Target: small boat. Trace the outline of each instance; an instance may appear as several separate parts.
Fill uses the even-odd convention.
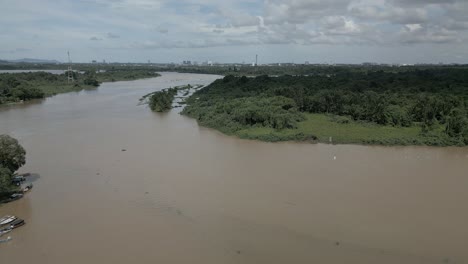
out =
[[[27,186],[23,188],[23,193],[25,193],[29,191],[33,188],[33,185],[32,184],[28,184]]]
[[[8,224],[17,219],[17,217],[8,215],[6,216],[5,216],[1,218],[0,219],[0,226]]]
[[[18,200],[23,197],[23,194],[21,193],[15,193],[11,195],[10,198],[7,199],[6,202],[11,202],[17,200]]]
[[[0,237],[4,236],[3,235],[8,233],[11,232],[12,229],[8,228],[9,229],[0,230]]]
[[[9,241],[13,239],[9,236],[10,237],[7,237],[6,239],[2,239],[1,238],[0,243],[10,242]]]
[[[12,183],[18,185],[18,186],[23,182],[25,181],[25,177],[23,176],[14,176],[12,179]]]
[[[14,229],[21,226],[25,224],[25,221],[22,219],[17,218],[17,219],[10,223],[10,228],[13,229]]]

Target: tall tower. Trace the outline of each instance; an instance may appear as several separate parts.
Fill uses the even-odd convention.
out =
[[[70,55],[68,50],[68,65],[69,63],[67,74],[68,83],[69,83],[74,81],[72,69]]]
[[[258,55],[256,55],[255,67],[256,66],[258,66]]]

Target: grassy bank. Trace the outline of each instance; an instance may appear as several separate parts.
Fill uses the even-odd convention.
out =
[[[96,88],[103,82],[124,81],[155,77],[160,75],[152,71],[142,70],[111,70],[104,72],[87,71],[83,73],[73,72],[74,81],[69,83],[66,74],[62,74],[58,75],[50,73],[42,72],[16,73],[8,73],[0,74],[0,105],[43,98],[57,94]]]
[[[282,76],[278,77],[260,76],[254,78],[227,76],[196,92],[186,100],[187,105],[181,113],[196,119],[200,125],[217,129],[223,133],[249,139],[255,139],[267,141],[307,140],[327,142],[331,136],[334,143],[398,145],[464,146],[468,144],[468,80],[465,70],[448,70],[434,69],[433,70],[396,73],[387,73],[383,72],[363,73],[350,72],[334,76]]]
[[[306,113],[304,121],[299,122],[297,129],[290,129],[276,130],[271,128],[259,127],[254,127],[237,131],[231,134],[243,138],[274,142],[279,141],[310,141],[326,143],[330,143],[330,136],[333,144],[362,144],[385,145],[426,145],[437,146],[462,145],[463,143],[451,138],[444,133],[444,127],[440,126],[429,133],[421,133],[421,127],[416,125],[409,127],[400,127],[386,126],[370,123],[358,122],[350,120],[346,123],[342,123],[341,119],[334,116],[323,114],[312,114]]]

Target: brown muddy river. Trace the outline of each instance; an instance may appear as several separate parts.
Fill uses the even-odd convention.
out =
[[[239,263],[352,263],[358,264],[411,263],[468,263],[468,148],[387,147],[286,143],[266,143],[236,139],[198,126],[195,121],[178,114],[176,110],[163,114],[153,113],[145,106],[137,106],[138,99],[146,93],[171,86],[186,84],[209,84],[217,76],[165,73],[160,78],[103,84],[98,90],[58,95],[40,102],[0,108],[0,133],[6,133],[18,138],[27,151],[27,165],[20,171],[35,173],[33,190],[21,200],[0,206],[0,215],[13,214],[26,220],[27,224],[11,232],[12,241],[0,245],[0,263],[72,264],[93,263],[198,263],[202,264]]]

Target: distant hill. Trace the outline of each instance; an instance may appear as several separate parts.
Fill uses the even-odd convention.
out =
[[[56,60],[37,59],[29,58],[24,58],[22,59],[13,60],[9,60],[6,62],[19,63],[39,63],[43,64],[50,63],[62,63]]]

